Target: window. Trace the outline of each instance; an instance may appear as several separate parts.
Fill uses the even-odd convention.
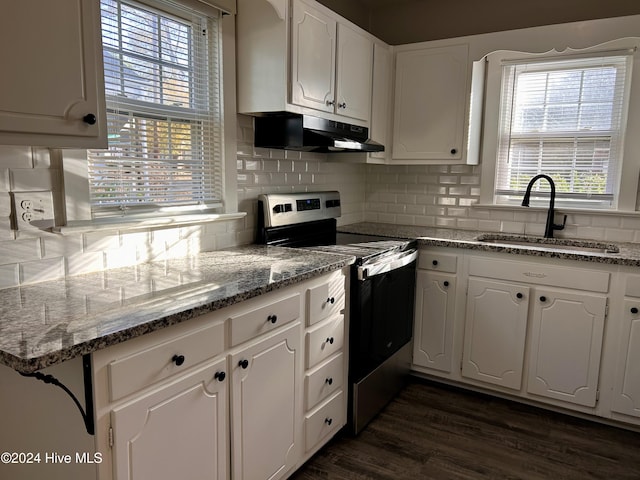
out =
[[[203,15],[171,3],[157,3],[157,8],[124,0],[101,0],[101,15],[109,148],[105,150],[90,150],[88,154],[88,169],[92,215],[96,217],[127,213],[139,213],[164,207],[188,210],[220,207],[223,202],[223,130],[220,55],[220,15]]]
[[[495,204],[520,204],[528,183],[536,175],[542,173],[552,177],[556,186],[556,203],[566,207],[615,209],[620,180],[631,55],[619,52],[589,57],[544,58],[500,62],[502,71],[495,185]],[[549,189],[547,182],[537,182],[533,191],[543,198]]]

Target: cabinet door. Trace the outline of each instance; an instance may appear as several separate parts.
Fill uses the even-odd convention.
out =
[[[595,406],[607,299],[603,295],[563,292],[551,289],[536,289],[531,320],[532,324],[527,392],[586,406]]]
[[[413,363],[417,365],[449,373],[452,371],[453,329],[455,307],[456,275],[419,270],[417,276]]]
[[[371,114],[371,99],[373,52],[373,42],[367,37],[343,24],[338,24],[338,37],[336,91],[337,98],[336,113],[369,122]]]
[[[369,131],[371,139],[385,146],[385,152],[374,152],[369,154],[369,157],[373,159],[385,160],[389,155],[391,147],[390,143],[391,137],[389,133],[391,128],[391,94],[393,63],[393,56],[390,47],[376,42],[374,46],[371,110],[370,130]]]
[[[467,44],[446,47],[432,48],[397,52],[396,60],[395,107],[393,141],[393,159],[451,160],[461,162],[465,135],[465,113],[467,101],[468,51]]]
[[[114,442],[113,448],[114,474],[116,480],[176,478],[198,480],[227,478],[228,427],[227,418],[227,380],[220,377],[219,372],[226,372],[226,360],[222,359],[125,405],[114,409],[111,414]]]
[[[291,103],[302,106],[333,113],[335,102],[335,67],[336,37],[336,21],[322,12],[299,0],[295,0],[293,6],[292,35],[291,80]]]
[[[54,2],[32,1],[4,2],[0,23],[0,63],[3,72],[0,79],[0,143],[71,147],[106,146],[103,79],[98,1],[60,0]],[[83,121],[87,114],[95,115],[95,123]]]
[[[614,380],[612,411],[634,416],[640,417],[640,299],[624,300],[624,315],[622,321],[617,368]]]
[[[470,278],[468,285],[467,303],[462,373],[465,377],[517,390],[521,388],[528,309],[529,288],[515,284],[485,280],[478,278]]]
[[[232,418],[232,463],[234,480],[275,480],[282,477],[295,466],[300,457],[300,440],[297,436],[298,424],[302,420],[299,404],[301,369],[300,347],[301,327],[299,322],[292,326],[231,356],[232,380],[231,400]]]

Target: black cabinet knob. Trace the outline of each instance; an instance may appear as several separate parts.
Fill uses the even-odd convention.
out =
[[[325,418],[325,422],[329,427],[332,423],[332,418]]]
[[[179,355],[177,354],[172,357],[172,361],[176,364],[174,365],[180,366],[185,362],[185,358],[184,355]]]
[[[454,155],[457,153],[457,149],[456,148],[452,148],[450,151],[451,154]]]
[[[334,380],[330,377],[328,378],[326,378],[325,383],[329,385],[332,385],[333,381]]]
[[[639,310],[638,309],[637,307],[632,307],[630,310],[632,314],[637,314]]]
[[[541,302],[546,302],[546,300],[547,300],[545,296],[540,296],[540,298],[539,298]]]
[[[330,297],[327,299],[327,303],[334,304],[335,300],[335,298],[334,297]]]
[[[273,314],[267,317],[267,321],[273,324],[275,324],[277,321],[277,315]]]
[[[518,292],[516,295],[516,296],[518,299],[522,299],[524,295],[522,293]]]
[[[438,265],[438,261],[437,260],[433,260],[432,263],[433,266],[437,266]]]
[[[328,343],[333,344],[334,342],[334,337],[329,337],[326,339],[326,343]]]
[[[83,121],[89,125],[93,125],[96,124],[97,120],[96,116],[94,114],[90,113],[83,117]]]
[[[248,360],[244,359],[238,362],[238,365],[243,369],[249,368],[248,367],[249,363]]]
[[[443,284],[446,288],[447,287],[449,286],[449,281],[444,281]]]
[[[226,376],[225,372],[221,371],[223,372],[216,372],[214,375],[214,379],[218,380],[220,382],[225,381],[223,380],[227,377]]]

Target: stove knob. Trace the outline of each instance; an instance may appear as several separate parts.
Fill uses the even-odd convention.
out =
[[[293,210],[292,205],[291,203],[288,203],[284,205],[284,211],[287,212],[291,212]]]
[[[273,211],[276,213],[282,213],[284,210],[284,205],[280,204],[279,205],[275,205],[273,208]]]

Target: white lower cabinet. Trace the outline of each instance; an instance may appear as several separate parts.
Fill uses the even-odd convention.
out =
[[[346,269],[302,282],[98,351],[92,355],[96,420],[96,451],[103,453],[103,462],[97,465],[99,480],[173,479],[276,480],[287,477],[346,423],[346,394],[343,389],[346,376],[345,331]],[[307,306],[307,299],[317,297],[318,292],[329,295],[317,305]]]
[[[640,317],[640,277],[627,289],[622,326],[608,326],[609,297],[614,296],[611,266],[541,258],[534,261],[516,255],[437,248],[422,250],[418,267],[414,336],[413,371],[475,388],[492,390],[511,396],[589,414],[610,417],[612,411],[640,418],[640,352]],[[601,371],[612,375],[611,347],[607,358],[605,350],[607,331],[610,335],[619,334],[619,351],[614,352],[618,370],[613,383],[609,380],[602,386]],[[598,401],[601,393],[608,396],[601,406]]]
[[[113,451],[114,478],[118,480],[177,478],[188,480],[225,480],[228,471],[227,448],[227,382],[219,375],[226,370],[226,359],[223,358],[163,387],[152,391],[130,402],[114,408],[110,415],[114,442]]]
[[[516,390],[520,390],[522,378],[527,322],[529,292],[527,287],[507,283],[475,278],[470,278],[468,284],[462,371],[462,376]]]
[[[598,382],[607,300],[607,296],[591,293],[569,292],[538,288],[535,293],[531,318],[531,335],[527,392],[589,407],[595,407],[598,393]]]
[[[618,338],[615,372],[613,386],[613,399],[611,407],[612,412],[632,417],[636,422],[640,421],[640,275],[629,275],[626,279],[625,285],[624,298],[622,302],[623,308],[620,315],[620,328]]]
[[[234,480],[276,480],[281,478],[295,466],[299,458],[300,441],[297,434],[297,426],[299,415],[299,383],[301,376],[300,342],[301,330],[300,322],[292,327],[240,350],[230,356],[232,376],[231,401],[232,472]]]
[[[453,331],[455,310],[456,274],[434,272],[425,270],[418,270],[417,274],[413,361],[414,365],[448,373],[452,372],[453,364]]]

